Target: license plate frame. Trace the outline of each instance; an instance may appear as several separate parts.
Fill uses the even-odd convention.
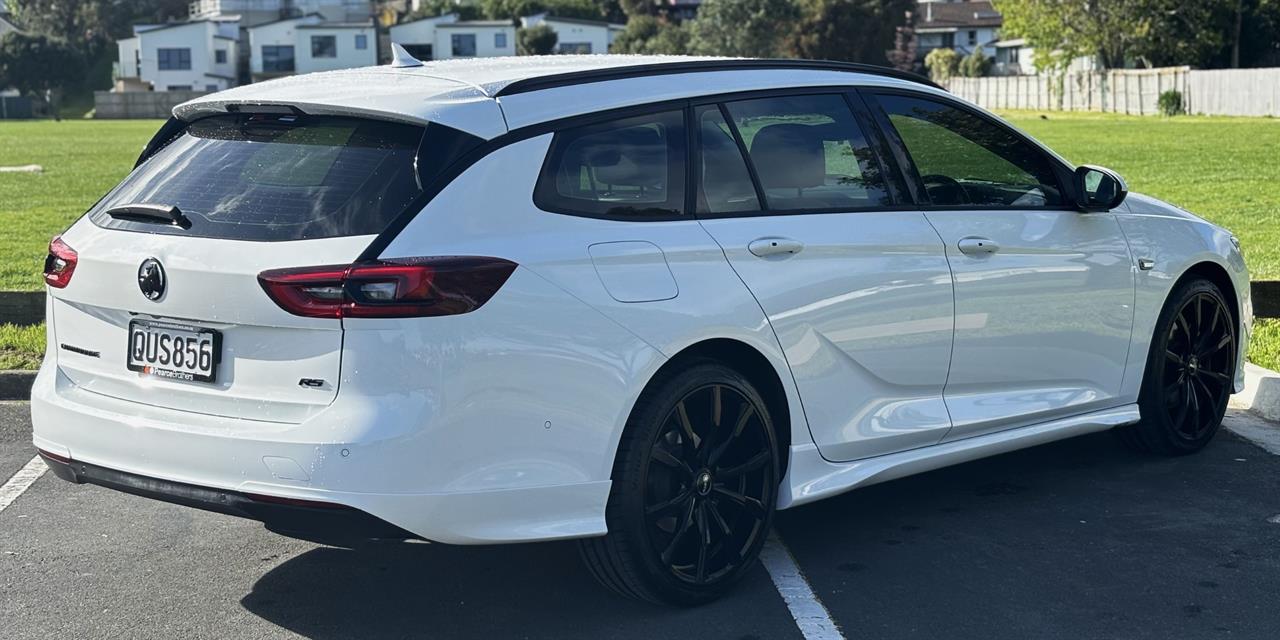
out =
[[[205,383],[215,383],[222,353],[221,332],[214,329],[187,324],[141,319],[131,319],[128,325],[126,351],[126,365],[128,370],[140,373],[149,377],[171,380]],[[152,336],[156,343],[156,359],[160,360],[163,344],[160,339],[162,335],[169,337],[171,344],[174,336],[197,339],[195,361],[196,366],[173,368],[171,359],[173,352],[171,346],[165,355],[166,362],[146,362],[146,336]],[[201,346],[206,340],[210,346],[209,363],[207,370],[200,366]],[[143,336],[142,357],[135,359],[135,335]],[[181,352],[184,364],[189,352],[184,348]]]

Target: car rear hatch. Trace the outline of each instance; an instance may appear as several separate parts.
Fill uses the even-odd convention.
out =
[[[301,265],[351,265],[382,229],[422,194],[414,163],[425,129],[417,126],[361,119],[280,114],[223,114],[196,121],[152,155],[55,243],[46,266],[58,367],[79,388],[148,405],[223,416],[296,424],[333,401],[338,389],[343,335],[339,317],[306,317],[288,312],[269,297],[258,278],[263,271]]]

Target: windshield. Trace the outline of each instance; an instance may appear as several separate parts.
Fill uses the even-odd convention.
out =
[[[183,133],[141,165],[89,212],[92,220],[100,226],[146,232],[247,240],[278,241],[375,234],[382,230],[422,192],[415,174],[415,158],[423,133],[422,127],[354,118],[241,114],[211,117],[192,122]],[[179,226],[110,216],[109,211],[119,207],[144,204],[176,207],[190,224]]]

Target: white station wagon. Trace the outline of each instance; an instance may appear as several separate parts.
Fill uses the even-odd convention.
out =
[[[1229,395],[1242,388],[1242,359],[1252,317],[1245,263],[1232,234],[1174,206],[1134,194],[1108,169],[1072,165],[998,118],[911,74],[832,62],[564,55],[420,64],[400,51],[390,66],[305,75],[232,89],[180,105],[142,154],[133,172],[51,244],[47,265],[49,347],[31,397],[35,446],[60,478],[262,521],[279,534],[338,544],[379,537],[470,544],[581,538],[584,561],[601,581],[624,595],[679,604],[703,603],[725,592],[755,562],[775,512],[885,480],[1084,433],[1113,429],[1126,444],[1159,454],[1186,454],[1204,447],[1219,427]]]

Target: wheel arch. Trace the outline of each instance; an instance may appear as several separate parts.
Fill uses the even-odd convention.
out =
[[[1240,300],[1236,290],[1234,282],[1226,268],[1215,262],[1208,260],[1204,260],[1190,265],[1175,282],[1164,297],[1166,306],[1169,299],[1180,286],[1193,279],[1200,278],[1207,280],[1217,286],[1225,298],[1235,326],[1239,327],[1241,316]],[[1243,340],[1237,340],[1237,349],[1244,348]]]
[[[764,398],[774,423],[774,429],[781,461],[779,480],[785,477],[790,462],[788,453],[793,440],[793,428],[791,412],[792,402],[787,393],[787,389],[778,370],[766,355],[752,345],[734,338],[709,338],[689,345],[677,352],[659,367],[646,383],[641,396],[666,374],[676,371],[695,360],[711,360],[727,365],[747,377],[758,389]]]

